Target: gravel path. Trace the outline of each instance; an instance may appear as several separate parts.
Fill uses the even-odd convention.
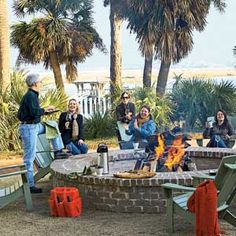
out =
[[[142,214],[120,213],[116,213],[99,211],[95,211],[84,209],[82,215],[77,218],[64,218],[50,217],[49,213],[49,209],[47,201],[49,197],[49,192],[52,187],[48,180],[38,184],[43,188],[44,192],[43,194],[33,195],[34,211],[30,213],[25,211],[23,199],[0,210],[0,235],[3,236],[22,236],[42,236],[58,236],[62,235],[69,236],[77,235],[82,236],[114,236],[159,235],[167,235],[166,231],[167,227],[166,218],[166,214]],[[186,236],[194,236],[194,227],[190,224],[181,218],[176,218],[176,233],[172,235]],[[226,231],[226,235],[236,236],[236,228],[220,220],[221,227]]]

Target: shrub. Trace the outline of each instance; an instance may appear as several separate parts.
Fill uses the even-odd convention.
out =
[[[85,131],[85,135],[86,139],[102,138],[109,137],[116,135],[116,123],[114,119],[107,113],[106,112],[103,116],[100,112],[97,112],[90,118],[85,119],[84,126]]]

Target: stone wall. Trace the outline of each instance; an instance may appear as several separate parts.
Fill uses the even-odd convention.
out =
[[[71,158],[67,160],[56,160],[51,165],[51,170],[53,178],[53,187],[61,186],[74,187],[78,188],[83,202],[83,207],[102,210],[118,212],[155,213],[165,212],[166,201],[161,184],[166,183],[176,183],[182,185],[189,186],[193,186],[193,176],[198,176],[204,173],[209,173],[209,170],[218,168],[220,162],[223,156],[236,154],[236,150],[230,149],[225,149],[198,147],[194,148],[190,147],[186,150],[189,155],[196,163],[199,171],[178,173],[176,172],[167,172],[157,173],[153,178],[143,179],[122,179],[113,177],[113,173],[116,173],[117,169],[110,170],[110,174],[101,176],[90,175],[86,176],[79,176],[77,173],[79,167],[80,171],[85,165],[89,166],[91,161],[93,161],[96,157],[96,153],[93,153]],[[114,162],[109,166],[114,166],[114,163],[119,163],[118,170],[122,170],[124,168],[132,169],[134,165],[134,162],[127,160],[128,161]],[[118,151],[110,152],[110,155],[116,156]],[[126,154],[130,154],[128,150]],[[121,156],[125,156],[123,152]]]
[[[168,182],[191,186],[192,184],[192,179],[191,175],[199,174],[201,173],[190,173],[190,172],[181,174],[179,173],[158,173],[155,177],[148,179],[119,179],[110,177],[90,176],[79,176],[71,178],[67,175],[53,172],[53,187],[62,186],[74,187],[78,188],[83,201],[83,207],[108,211],[121,212],[152,213],[158,213],[165,212],[166,202],[161,184]]]
[[[224,148],[218,148],[198,147],[188,147],[186,151],[191,158],[194,163],[196,163],[197,167],[198,170],[217,169],[221,161],[222,157],[230,155],[236,155],[236,149]]]

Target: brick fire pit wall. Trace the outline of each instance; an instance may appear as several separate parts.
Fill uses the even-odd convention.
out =
[[[222,157],[230,155],[236,155],[236,149],[226,148],[216,148],[198,147],[188,147],[186,150],[186,151],[191,158],[194,163],[196,163],[197,167],[198,170],[217,169],[221,161]]]
[[[110,172],[108,175],[98,176],[94,175],[82,176],[71,174],[82,170],[85,165],[88,166],[96,159],[96,153],[91,153],[72,157],[67,160],[56,160],[51,165],[51,170],[53,178],[53,186],[70,186],[77,187],[83,200],[83,207],[102,210],[118,212],[155,213],[165,212],[166,201],[161,184],[170,182],[188,186],[192,185],[193,176],[198,176],[204,173],[209,173],[209,169],[213,169],[219,167],[215,163],[217,158],[220,162],[222,156],[230,154],[224,151],[220,152],[221,156],[217,154],[212,156],[210,153],[202,148],[196,149],[190,147],[186,150],[191,156],[193,153],[195,160],[200,159],[201,167],[208,170],[201,170],[193,172],[185,172],[181,173],[171,172],[166,172],[158,173],[153,178],[143,179],[124,179],[116,178],[112,175],[118,171],[121,171],[133,169],[135,162],[134,160],[125,160],[113,162],[110,163]],[[133,155],[133,150],[121,150],[117,151],[110,151],[109,156],[119,156],[124,157]],[[205,155],[211,155],[205,159],[202,153]],[[215,153],[216,149],[213,150]]]

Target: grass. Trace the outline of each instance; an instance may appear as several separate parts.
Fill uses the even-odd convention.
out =
[[[115,136],[111,138],[96,139],[90,140],[86,140],[86,144],[88,144],[89,150],[96,150],[99,143],[104,143],[109,146],[107,147],[110,148],[118,148],[118,141],[116,136]]]

